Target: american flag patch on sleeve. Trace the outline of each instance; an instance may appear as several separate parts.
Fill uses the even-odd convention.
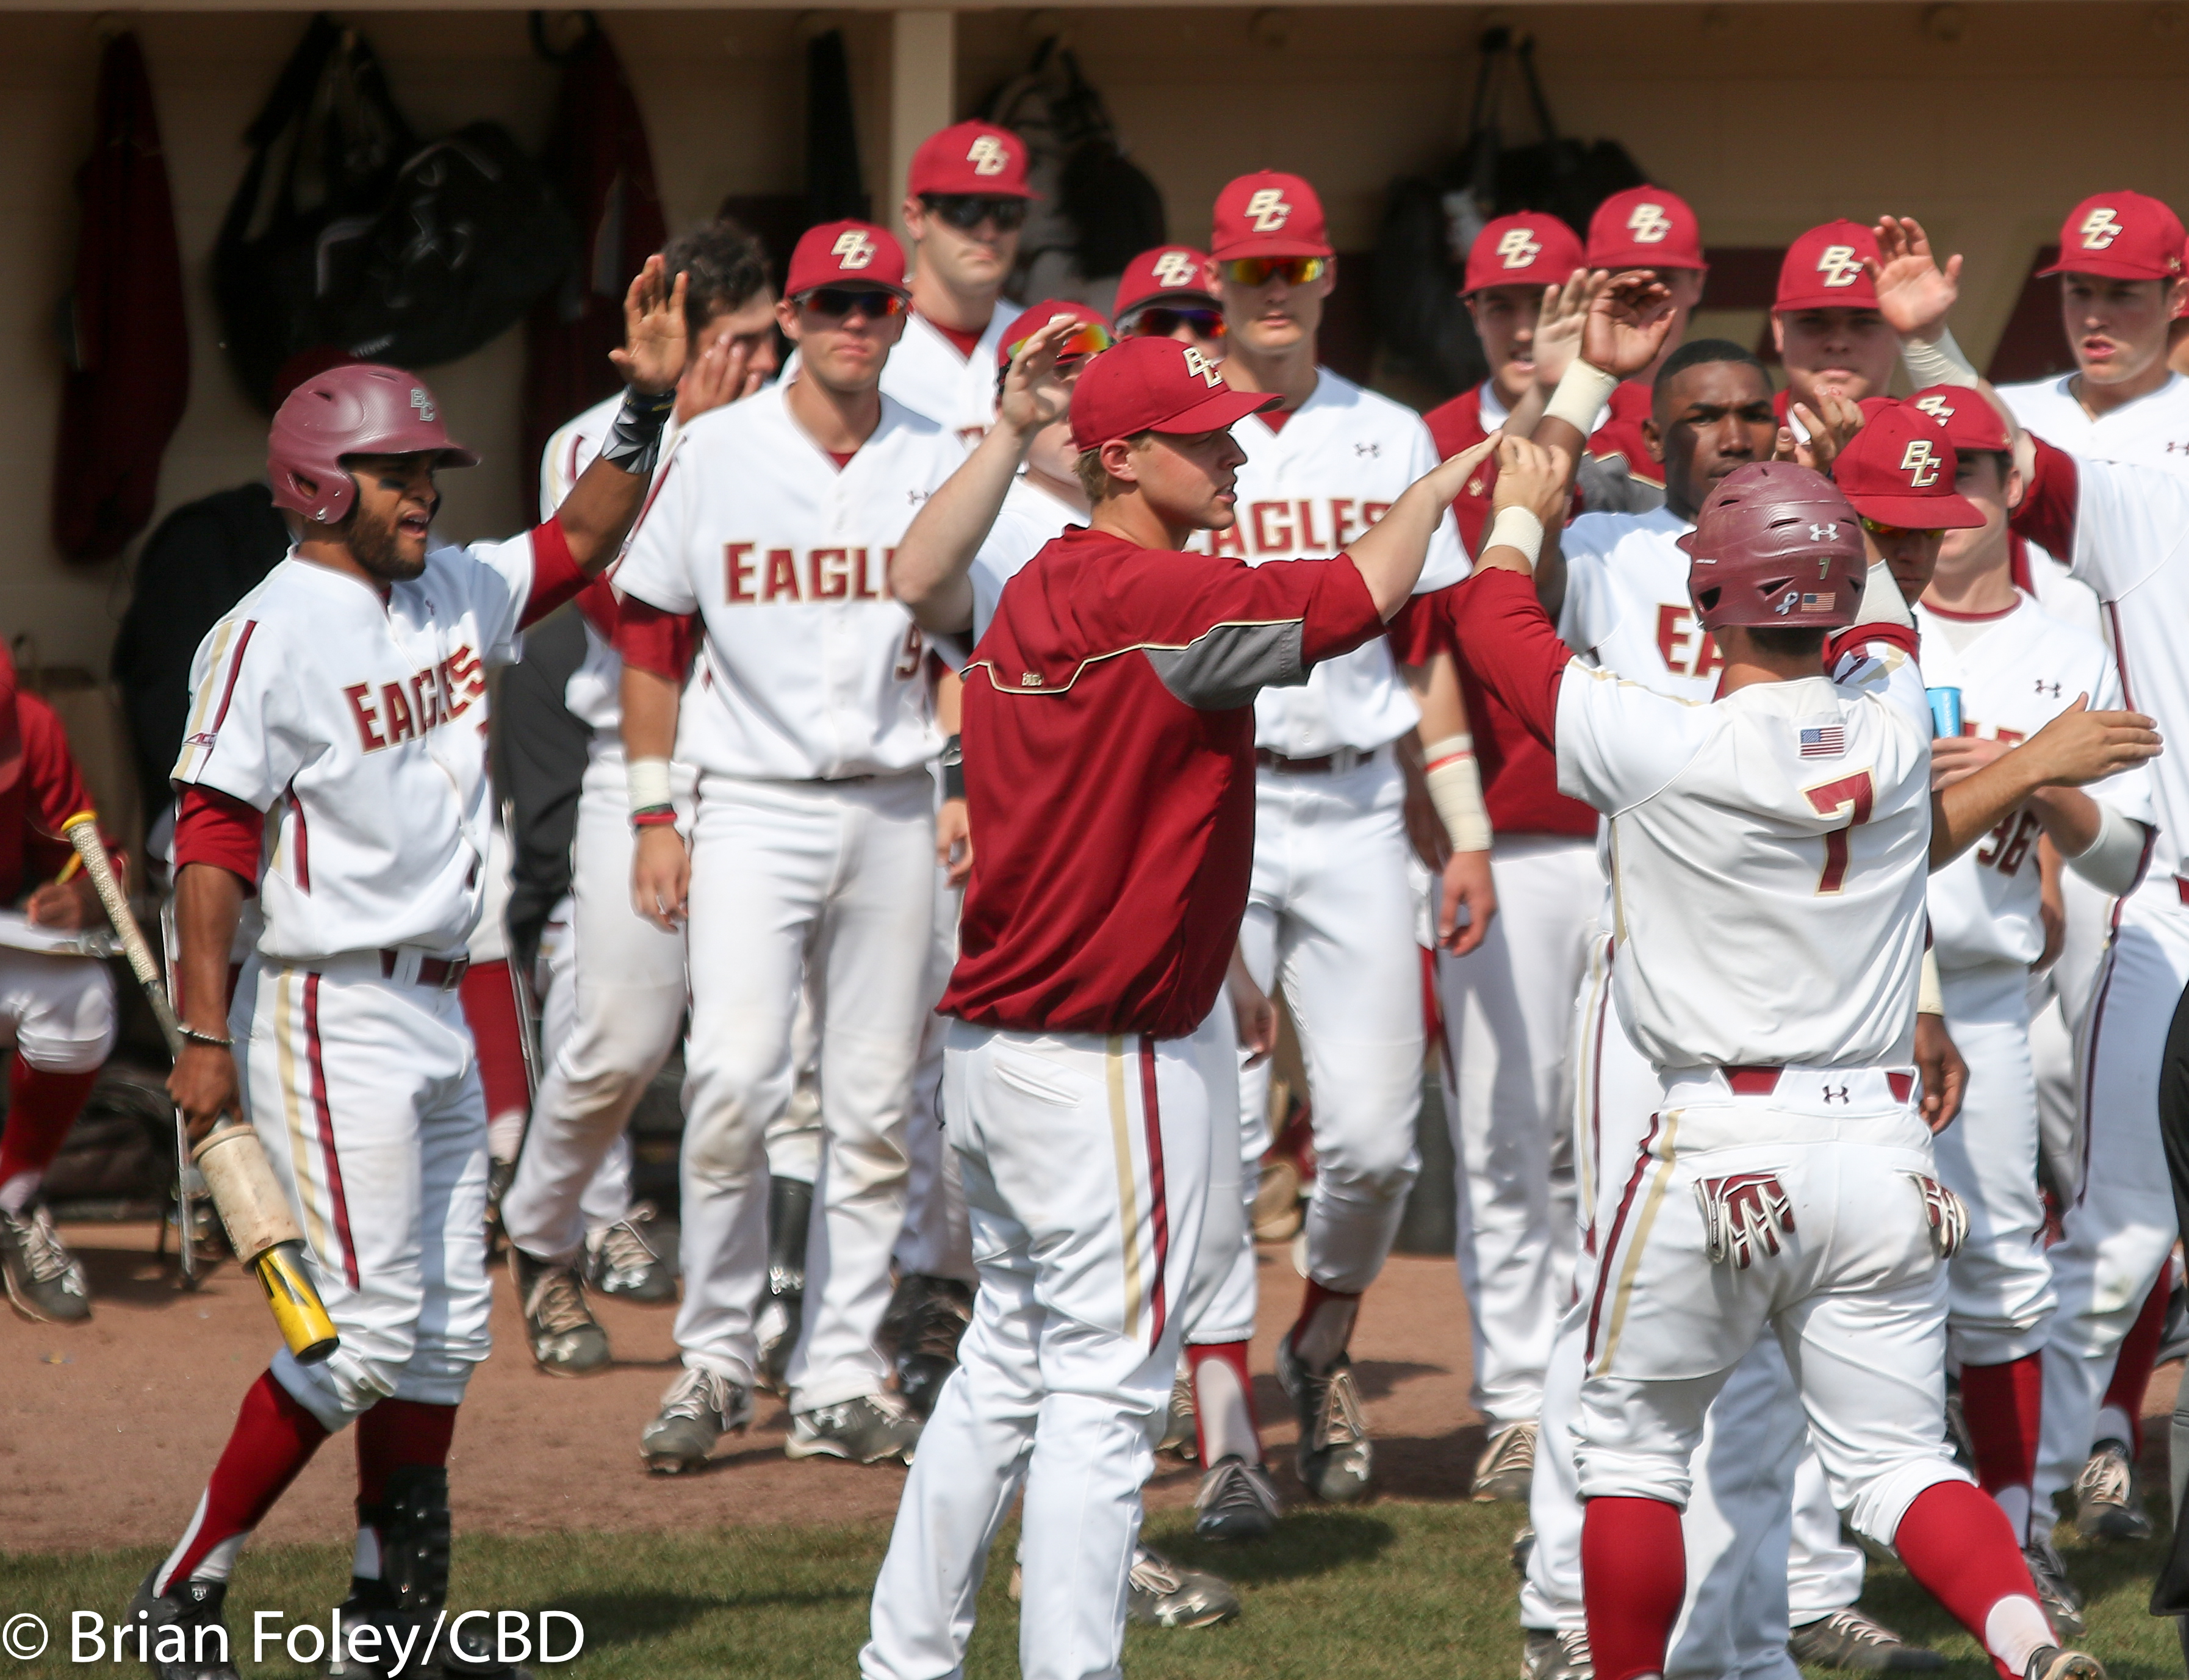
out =
[[[1844,726],[1837,724],[1826,726],[1803,727],[1799,730],[1799,752],[1802,758],[1822,758],[1841,756],[1846,750]]]

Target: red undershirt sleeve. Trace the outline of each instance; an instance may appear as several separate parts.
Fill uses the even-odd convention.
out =
[[[688,671],[696,639],[696,625],[693,615],[671,614],[634,597],[625,597],[620,602],[614,637],[615,648],[626,663],[676,682],[682,683]]]
[[[2032,434],[2036,457],[2031,483],[2020,506],[2010,516],[2010,528],[2027,541],[2036,543],[2063,563],[2073,564],[2079,478],[2074,458],[2065,451]]]
[[[585,590],[591,580],[575,562],[557,518],[552,518],[535,528],[531,535],[534,566],[532,585],[519,620],[519,629],[530,626]]]
[[[223,868],[240,879],[248,891],[256,891],[262,855],[264,814],[241,800],[199,784],[189,784],[182,789],[175,829],[174,863],[177,871],[193,863]]]
[[[1555,750],[1555,726],[1560,683],[1574,653],[1559,638],[1539,601],[1532,578],[1502,568],[1480,571],[1453,589],[1453,618],[1457,651],[1479,683],[1504,704],[1544,746]]]

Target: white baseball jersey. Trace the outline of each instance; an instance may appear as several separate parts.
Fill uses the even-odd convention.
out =
[[[193,707],[173,780],[224,792],[267,816],[258,900],[265,920],[257,948],[267,957],[304,962],[349,952],[410,945],[448,956],[462,954],[489,887],[488,666],[513,659],[518,627],[534,583],[533,539],[529,533],[502,542],[430,548],[420,578],[391,585],[385,602],[370,585],[291,554],[206,636],[193,663]]]
[[[540,518],[551,517],[598,452],[625,400],[620,391],[585,410],[557,431],[544,449],[540,466]],[[585,620],[585,656],[566,684],[565,704],[573,715],[601,735],[610,735],[619,730],[621,659],[589,618]],[[665,458],[676,437],[676,423],[672,416],[664,433],[660,454]]]
[[[1661,1068],[1760,1064],[1862,1068],[1910,1060],[1930,828],[1928,706],[1914,661],[1891,653],[1856,664],[1839,683],[1824,677],[1751,685],[1705,706],[1670,699],[1604,670],[1570,662],[1558,691],[1555,733],[1561,791],[1592,804],[1609,817],[1619,960],[1614,975],[1620,1017],[1640,1049]]]
[[[2073,393],[2073,375],[2001,387],[1999,393],[2024,428],[2073,455],[2152,466],[2189,479],[2189,380],[2176,373],[2158,389],[2094,419]]]
[[[1021,474],[1013,481],[996,519],[973,561],[969,576],[974,593],[973,642],[976,644],[992,620],[1004,585],[1043,547],[1070,525],[1085,525],[1089,516]]]
[[[2126,705],[2153,716],[2169,749],[2147,764],[2152,805],[2163,834],[2151,867],[2179,875],[2189,874],[2189,755],[2171,744],[2189,739],[2189,665],[2181,659],[2181,626],[2189,622],[2189,481],[2149,467],[2079,459],[2072,565],[2073,576],[2093,587],[2105,608],[2107,628]]]
[[[956,435],[967,452],[976,445],[994,421],[998,359],[1004,333],[1017,311],[1001,300],[970,356],[961,354],[956,345],[915,311],[910,312],[898,343],[891,349],[880,382],[882,392],[916,413],[934,419]]]
[[[1611,670],[1663,695],[1704,703],[1716,697],[1722,656],[1695,612],[1688,591],[1689,556],[1677,545],[1693,523],[1663,507],[1642,514],[1586,514],[1570,522],[1560,540],[1569,576],[1559,621],[1560,637],[1587,663]]]
[[[686,692],[675,756],[707,773],[770,779],[829,779],[911,769],[939,750],[923,664],[926,645],[908,612],[888,594],[888,557],[921,504],[965,460],[963,447],[942,427],[884,396],[878,428],[840,468],[791,417],[780,385],[700,417],[687,428],[632,537],[615,580],[623,594],[671,614],[701,613],[706,630],[699,670]]]
[[[2053,618],[2025,594],[2012,608],[1980,621],[1917,605],[1926,685],[1960,688],[1965,733],[2013,744],[2030,736],[2087,692],[2093,709],[2118,709],[2120,687],[2109,653],[2098,639]],[[1997,962],[2033,963],[2043,952],[2039,872],[2034,849],[2043,829],[2034,813],[2024,806],[2008,813],[1989,836],[1930,877],[1927,899],[1937,960],[1947,968]],[[2147,775],[2140,768],[2113,778],[2091,792],[2135,820],[2152,823]]]
[[[1195,538],[1193,548],[1242,557],[1248,563],[1332,557],[1377,520],[1406,488],[1437,465],[1440,459],[1426,425],[1416,412],[1321,368],[1312,394],[1275,431],[1259,416],[1241,421],[1232,434],[1249,456],[1236,473],[1237,523],[1231,529]],[[1415,725],[1420,714],[1399,677],[1388,640],[1380,637],[1346,655],[1317,665],[1304,686],[1262,689],[1256,700],[1257,745],[1290,757],[1319,757],[1343,746],[1366,749],[1384,745]],[[1434,535],[1415,593],[1425,593],[1461,581],[1470,564],[1449,510]]]

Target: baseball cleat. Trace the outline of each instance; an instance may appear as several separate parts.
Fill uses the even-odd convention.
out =
[[[489,1256],[499,1253],[506,1244],[506,1235],[501,1219],[501,1202],[515,1176],[516,1162],[489,1158],[485,1219]]]
[[[2074,1483],[2077,1502],[2076,1529],[2086,1539],[2112,1541],[2138,1541],[2150,1539],[2153,1533],[2152,1521],[2142,1507],[2138,1475],[2126,1445],[2116,1440],[2099,1441]]]
[[[36,1202],[20,1213],[0,1209],[0,1276],[11,1304],[22,1316],[37,1322],[82,1322],[91,1316],[91,1301],[84,1270],[62,1242],[43,1202]]]
[[[1196,1537],[1206,1541],[1249,1541],[1267,1536],[1281,1513],[1281,1502],[1274,1484],[1263,1465],[1248,1465],[1239,1456],[1230,1455],[1219,1460],[1203,1476],[1196,1496]]]
[[[2045,1612],[2056,1632],[2067,1638],[2079,1638],[2088,1632],[2082,1596],[2067,1578],[2063,1560],[2050,1540],[2033,1534],[2022,1553]]]
[[[674,1304],[677,1298],[675,1260],[651,1204],[640,1203],[623,1219],[587,1234],[582,1271],[586,1286],[605,1295],[642,1304]]]
[[[222,1611],[226,1589],[224,1581],[192,1580],[171,1584],[166,1594],[154,1594],[158,1565],[144,1580],[129,1604],[126,1621],[133,1626],[140,1616],[146,1618],[146,1650],[156,1653],[161,1648],[162,1630],[172,1627],[183,1631],[183,1655],[172,1660],[152,1655],[146,1665],[155,1680],[239,1680]]]
[[[538,1367],[550,1374],[569,1377],[591,1375],[607,1369],[612,1360],[608,1338],[586,1304],[578,1268],[537,1259],[512,1245],[510,1249],[510,1265],[525,1325],[528,1343]]]
[[[1593,1680],[1593,1662],[1585,1627],[1556,1631],[1526,1629],[1523,1680]]]
[[[749,1390],[734,1381],[710,1371],[687,1368],[665,1392],[658,1415],[642,1434],[641,1451],[649,1471],[660,1474],[686,1474],[703,1469],[721,1434],[743,1431],[749,1422],[752,1408]]]
[[[919,1286],[912,1296],[898,1336],[894,1360],[899,1394],[919,1419],[930,1415],[943,1385],[957,1367],[957,1349],[970,1321],[974,1292],[971,1287],[954,1279],[929,1276],[907,1280]]]
[[[792,1458],[834,1457],[866,1465],[892,1459],[911,1465],[922,1423],[897,1395],[882,1393],[795,1413],[784,1452]]]
[[[1533,1420],[1508,1424],[1493,1434],[1474,1467],[1471,1498],[1477,1502],[1527,1502],[1531,1487],[1538,1425]]]
[[[1183,1369],[1176,1374],[1167,1406],[1163,1434],[1157,1446],[1157,1452],[1170,1452],[1191,1462],[1197,1455],[1196,1421],[1197,1414],[1191,1373]]]
[[[1136,1547],[1130,1573],[1128,1615],[1129,1622],[1172,1628],[1198,1628],[1226,1621],[1238,1615],[1242,1604],[1233,1587],[1215,1575],[1185,1569],[1142,1544]]]
[[[1366,1496],[1372,1482],[1372,1448],[1348,1356],[1342,1354],[1326,1373],[1312,1373],[1299,1363],[1293,1353],[1291,1332],[1287,1332],[1276,1349],[1276,1373],[1281,1385],[1292,1401],[1300,1428],[1294,1467],[1300,1480],[1319,1498],[1330,1502],[1350,1502]]]
[[[1943,1655],[1909,1643],[1897,1633],[1850,1606],[1794,1628],[1788,1641],[1788,1650],[1797,1664],[1864,1672],[1938,1672],[1948,1665]]]
[[[1515,1532],[1508,1547],[1508,1562],[1514,1573],[1525,1581],[1536,1536],[1531,1523],[1524,1522]]]
[[[2025,1680],[2105,1680],[2105,1671],[2101,1664],[2089,1655],[2045,1645],[2033,1654],[2023,1672]]]

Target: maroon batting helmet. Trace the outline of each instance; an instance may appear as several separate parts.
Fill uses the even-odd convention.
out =
[[[340,523],[354,505],[356,485],[344,463],[346,456],[434,452],[438,467],[476,466],[478,457],[449,438],[434,395],[416,376],[392,366],[360,363],[334,367],[303,381],[286,398],[274,416],[269,438],[269,469],[275,505],[325,523]]]
[[[1729,625],[1839,630],[1854,622],[1869,567],[1858,517],[1844,495],[1829,480],[1810,469],[1784,462],[1751,462],[1721,480],[1698,512],[1696,528],[1678,541],[1691,557],[1689,591],[1703,625],[1712,631]]]

